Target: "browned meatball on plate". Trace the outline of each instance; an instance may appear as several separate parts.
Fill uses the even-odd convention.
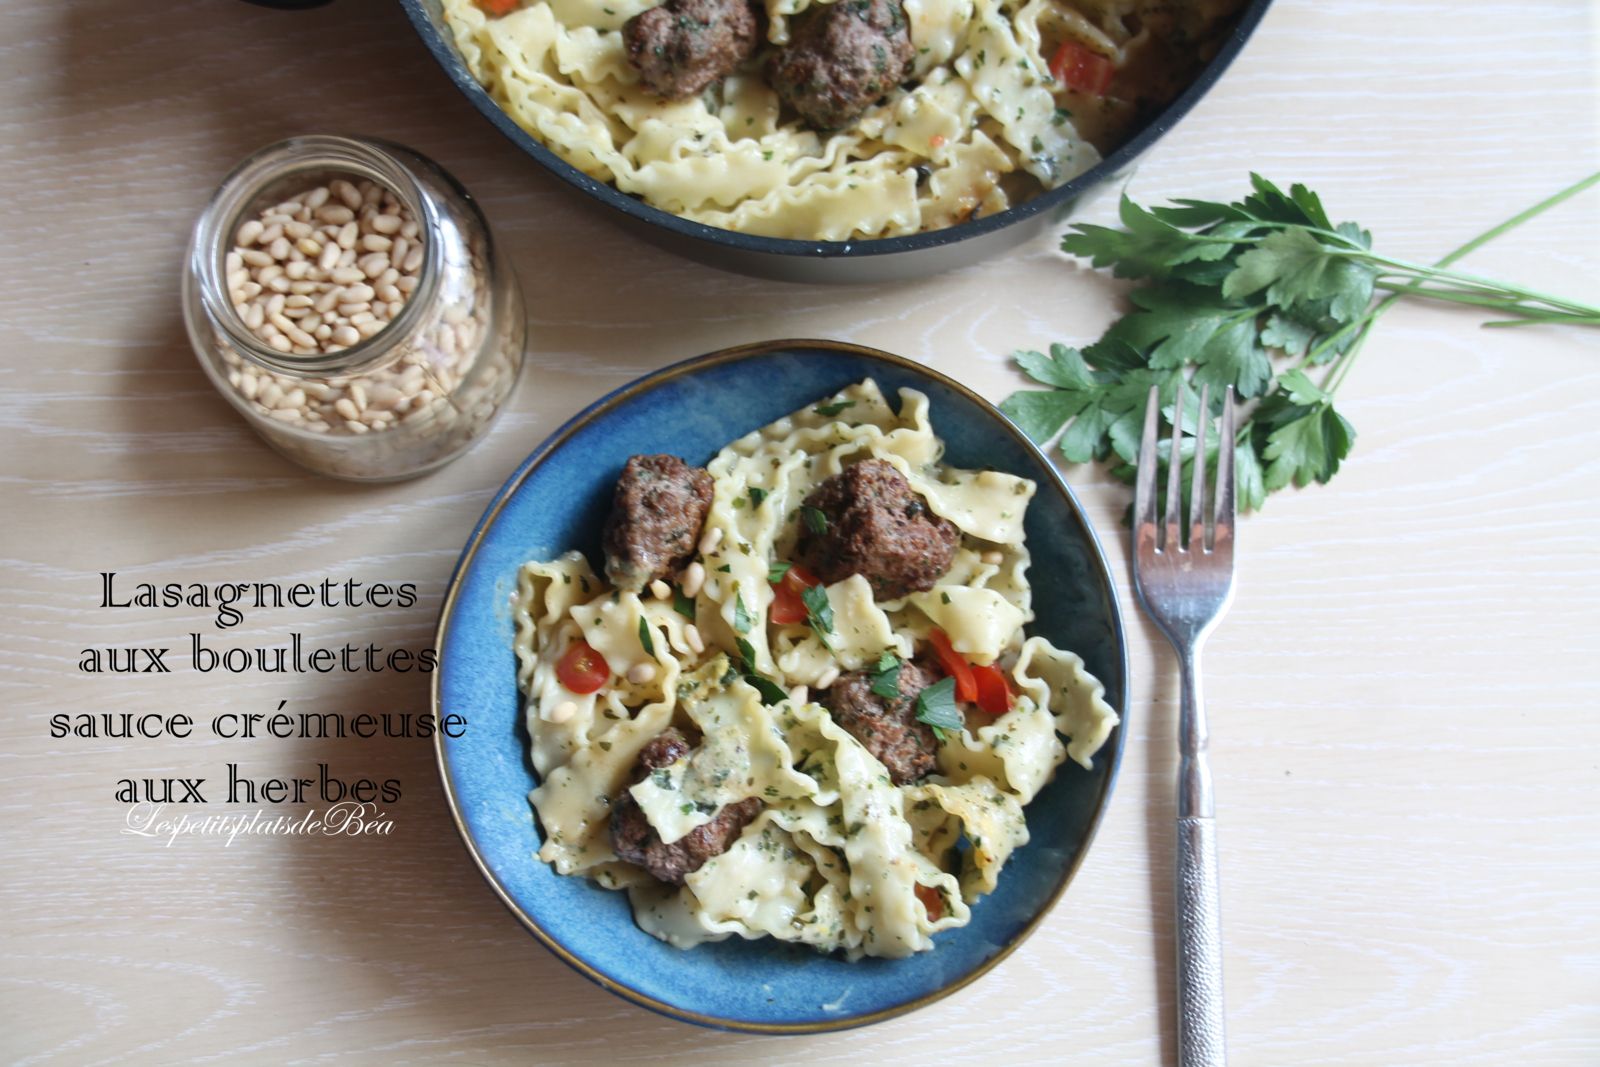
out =
[[[637,70],[644,86],[653,94],[670,100],[692,97],[733,71],[753,53],[760,39],[760,22],[748,0],[670,0],[666,3],[635,16],[627,21],[622,30],[629,63]]]
[[[638,592],[655,579],[668,577],[691,560],[713,497],[713,481],[708,472],[671,455],[635,455],[628,460],[614,490],[612,509],[602,534],[606,576],[618,588]]]
[[[768,81],[782,99],[812,127],[826,131],[843,127],[856,120],[870,106],[910,77],[915,49],[909,36],[908,21],[900,0],[843,0],[829,5],[813,5],[792,23],[790,44],[773,55],[768,66]]]
[[[664,843],[630,793],[625,792],[614,802],[611,819],[611,833],[614,850],[621,860],[643,867],[653,877],[665,883],[681,885],[688,874],[697,870],[709,859],[726,851],[761,810],[761,800],[751,798],[724,806],[707,822],[671,844]],[[635,783],[650,772],[670,765],[690,752],[689,742],[679,731],[670,728],[643,746],[633,775]]]
[[[875,675],[865,670],[843,674],[826,692],[826,703],[835,722],[854,737],[885,766],[896,785],[914,783],[936,769],[936,743],[931,727],[915,719],[915,703],[922,690],[939,680],[939,674],[916,662],[902,663],[899,675],[899,699],[887,700],[871,691]]]
[[[931,588],[949,568],[959,540],[959,531],[951,522],[933,513],[900,472],[884,460],[870,459],[855,464],[819,484],[803,502],[797,553],[823,582],[831,584],[858,573],[866,577],[878,599],[892,599]]]

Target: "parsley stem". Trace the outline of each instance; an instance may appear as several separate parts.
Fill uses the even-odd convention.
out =
[[[1436,268],[1445,268],[1486,244],[1591,187],[1600,184],[1600,172],[1595,172],[1483,232],[1447,254],[1436,262]],[[1347,376],[1349,370],[1370,332],[1371,325],[1405,294],[1391,290],[1390,294],[1371,308],[1360,320],[1361,332],[1341,356],[1335,361],[1323,383],[1323,391],[1332,396]]]

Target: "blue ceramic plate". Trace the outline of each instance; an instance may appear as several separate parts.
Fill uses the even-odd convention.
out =
[[[723,351],[665,368],[605,397],[571,420],[535,450],[498,493],[466,545],[444,602],[437,642],[442,657],[434,682],[434,712],[464,714],[470,725],[459,739],[436,735],[444,788],[469,851],[491,885],[521,922],[563,960],[610,991],[667,1015],[720,1028],[772,1033],[821,1031],[866,1024],[931,1003],[980,976],[1022,942],[1061,894],[1087,851],[1117,774],[1125,731],[1118,727],[1088,773],[1070,761],[1026,809],[1032,840],[1011,857],[995,892],[976,904],[969,926],[935,936],[936,949],[905,960],[865,959],[855,963],[778,942],[733,939],[680,952],[636,927],[625,896],[576,877],[560,877],[534,857],[541,839],[527,795],[535,784],[515,680],[509,600],[520,564],[578,547],[599,561],[599,534],[616,476],[632,453],[670,452],[703,464],[724,444],[847,385],[872,376],[892,400],[901,386],[929,394],[934,431],[947,441],[946,461],[960,467],[997,469],[1034,479],[1041,486],[1026,520],[1037,618],[1029,630],[1081,655],[1119,713],[1125,709],[1126,655],[1115,590],[1095,536],[1070,490],[1042,454],[992,406],[954,381],[898,356],[836,342],[775,341]]]

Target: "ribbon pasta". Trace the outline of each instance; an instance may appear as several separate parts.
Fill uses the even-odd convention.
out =
[[[442,0],[443,14],[468,69],[515,121],[569,164],[654,206],[709,225],[772,237],[832,241],[901,235],[951,226],[976,212],[991,214],[1078,175],[1099,161],[1100,155],[1056,106],[1035,4],[1004,0],[903,0],[916,50],[913,85],[896,89],[848,129],[821,134],[780,116],[778,96],[756,72],[738,73],[698,98],[664,102],[642,89],[626,58],[621,29],[626,19],[654,5],[644,0],[539,0],[501,18],[490,18],[471,0]],[[766,0],[769,41],[784,44],[790,19],[818,0]]]
[[[559,871],[628,891],[640,927],[679,948],[724,938],[769,936],[857,957],[900,957],[933,948],[932,934],[967,924],[977,898],[993,890],[1009,854],[1029,840],[1023,809],[1068,757],[1087,769],[1119,719],[1078,657],[1022,630],[1033,617],[1022,517],[1036,487],[1024,478],[944,467],[925,394],[901,389],[898,413],[870,379],[726,445],[708,466],[714,487],[703,563],[709,576],[693,601],[694,639],[682,604],[610,589],[577,551],[520,568],[514,606],[515,650],[538,786],[530,796],[544,833],[538,857]],[[800,503],[819,482],[868,457],[892,463],[963,538],[951,567],[932,591],[878,603],[860,574],[825,587],[834,622],[827,642],[807,625],[768,625],[770,562],[792,557]],[[735,655],[791,693],[830,672],[867,667],[889,650],[904,658],[937,625],[970,660],[1000,664],[1018,695],[1013,709],[993,719],[975,714],[941,746],[938,771],[919,783],[896,787],[882,764],[814,700],[791,697],[769,705],[733,664]],[[663,842],[677,841],[726,805],[757,797],[763,809],[731,846],[672,887],[617,859],[608,832],[610,802],[626,788]],[[578,639],[602,653],[613,674],[601,691],[580,697],[562,687],[555,666]],[[641,747],[676,722],[704,738],[688,755],[630,785]],[[629,669],[643,662],[656,667],[646,683],[628,682]]]

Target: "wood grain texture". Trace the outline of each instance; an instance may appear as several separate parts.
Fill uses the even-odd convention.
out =
[[[992,975],[936,1008],[852,1034],[776,1040],[708,1032],[646,1014],[578,978],[524,934],[471,869],[443,807],[427,745],[412,741],[51,741],[45,722],[54,711],[129,710],[424,710],[427,694],[414,676],[92,678],[74,670],[82,646],[175,641],[210,626],[204,611],[96,611],[98,570],[156,581],[387,579],[417,581],[425,596],[411,612],[264,611],[245,626],[252,644],[307,639],[424,647],[454,557],[493,489],[537,441],[590,399],[675,358],[770,336],[835,336],[921,358],[997,399],[1019,384],[1005,357],[1014,347],[1094,338],[1116,309],[1121,288],[1035,241],[1003,259],[920,283],[842,288],[784,286],[705,270],[644,245],[514,151],[452,90],[391,2],[348,0],[299,16],[199,0],[156,6],[82,0],[72,4],[5,2],[0,57],[0,228],[9,244],[0,296],[0,553],[6,610],[0,625],[0,1059],[15,1063],[544,1063],[1171,1062],[1174,689],[1170,656],[1131,605],[1118,522],[1127,494],[1093,469],[1068,470],[1114,557],[1130,625],[1134,682],[1125,768],[1105,826],[1072,889],[1039,932]],[[1231,1049],[1238,1065],[1600,1063],[1600,683],[1592,666],[1600,641],[1600,333],[1483,330],[1454,310],[1398,308],[1384,321],[1341,396],[1361,439],[1333,487],[1279,497],[1241,527],[1241,593],[1208,649]],[[491,437],[452,467],[404,486],[357,488],[312,478],[268,452],[210,389],[187,350],[175,285],[187,229],[225,170],[262,143],[313,130],[359,131],[408,143],[442,161],[481,198],[524,283],[531,311],[526,379]],[[1580,0],[1479,3],[1281,0],[1226,80],[1141,163],[1130,187],[1140,197],[1237,194],[1249,169],[1318,187],[1336,216],[1360,219],[1390,253],[1425,260],[1600,165],[1596,10]],[[246,773],[400,777],[405,791],[391,840],[143,841],[122,836],[113,780],[130,775],[214,775],[231,759]],[[1467,267],[1592,299],[1600,289],[1600,199],[1592,193],[1472,258]],[[1109,218],[1109,195],[1084,212]]]

